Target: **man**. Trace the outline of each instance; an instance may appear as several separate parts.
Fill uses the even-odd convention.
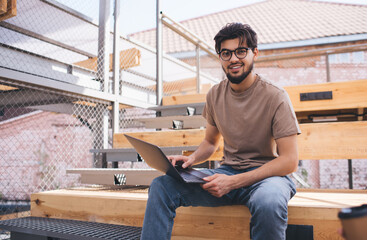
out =
[[[287,225],[287,207],[289,199],[296,193],[294,183],[286,176],[296,170],[298,163],[297,136],[300,132],[296,117],[287,94],[284,90],[263,79],[253,72],[254,62],[258,56],[257,41],[257,35],[249,25],[238,23],[231,23],[222,28],[214,38],[216,50],[227,78],[211,88],[207,95],[207,102],[202,114],[207,120],[205,138],[194,153],[189,156],[170,156],[169,158],[174,166],[179,160],[183,162],[182,167],[186,168],[209,158],[219,145],[220,136],[223,136],[224,143],[223,160],[220,167],[215,169],[202,170],[212,175],[203,179],[208,182],[202,185],[181,183],[168,176],[163,176],[156,179],[151,183],[141,239],[170,239],[176,210],[179,206],[205,206],[246,205],[251,213],[251,232],[254,240],[285,239],[285,232]]]

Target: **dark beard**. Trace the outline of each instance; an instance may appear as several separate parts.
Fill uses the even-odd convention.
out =
[[[228,72],[226,75],[229,81],[234,84],[240,84],[243,80],[247,78],[247,77],[251,72],[253,69],[253,63],[251,63],[251,65],[249,67],[248,71],[246,71],[239,76],[237,77],[235,77],[231,76]]]

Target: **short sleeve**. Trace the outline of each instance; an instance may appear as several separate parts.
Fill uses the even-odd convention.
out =
[[[207,121],[210,125],[215,126],[216,126],[216,124],[214,120],[213,113],[212,115],[213,111],[211,109],[212,103],[211,105],[210,96],[211,91],[209,91],[206,97],[206,104],[204,106],[203,110],[202,115]]]
[[[284,137],[290,136],[295,134],[299,134],[301,133],[296,116],[288,96],[285,92],[286,97],[285,95],[276,109],[273,119],[272,124],[272,131],[274,139],[278,139]]]

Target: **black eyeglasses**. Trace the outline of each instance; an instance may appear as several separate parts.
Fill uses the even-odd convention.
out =
[[[219,53],[220,58],[224,61],[229,61],[231,59],[232,55],[233,52],[237,58],[240,59],[244,59],[247,55],[247,53],[250,48],[242,47],[240,47],[234,50],[230,50],[226,49],[221,50]]]

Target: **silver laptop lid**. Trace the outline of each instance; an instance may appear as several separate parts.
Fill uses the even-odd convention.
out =
[[[128,135],[124,134],[124,135],[142,157],[147,164],[151,167],[168,175],[178,179],[183,180],[179,173],[178,172],[173,166],[166,156],[158,146],[149,143],[139,139],[132,137]]]

